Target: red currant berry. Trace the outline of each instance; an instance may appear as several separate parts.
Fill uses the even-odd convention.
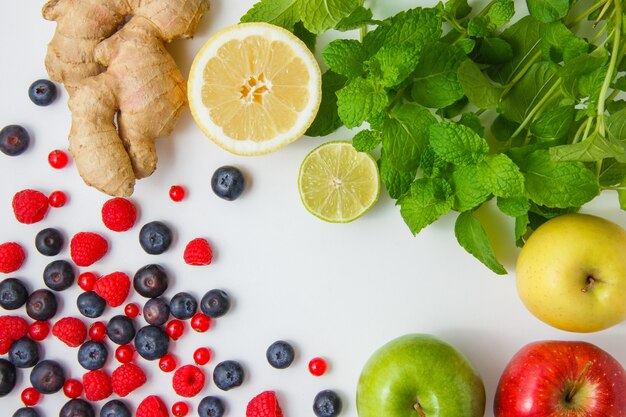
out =
[[[35,321],[30,325],[29,330],[29,334],[30,338],[36,341],[43,341],[48,335],[50,331],[50,324],[45,321]]]
[[[139,314],[140,310],[138,305],[134,303],[130,303],[125,306],[124,311],[125,315],[130,318],[136,318]]]
[[[212,323],[212,319],[204,314],[202,313],[196,313],[191,319],[190,324],[193,329],[197,332],[206,332],[210,327]]]
[[[172,414],[176,417],[185,417],[189,412],[189,408],[187,404],[183,402],[177,402],[172,405]]]
[[[49,153],[48,157],[48,161],[51,166],[56,169],[62,169],[67,165],[68,161],[68,156],[64,151],[60,150],[54,150]]]
[[[96,282],[98,279],[98,277],[95,273],[91,272],[83,272],[85,273],[81,273],[78,277],[78,283],[79,287],[85,291],[92,291]]]
[[[49,203],[51,207],[57,208],[61,207],[65,205],[67,201],[67,196],[64,192],[60,191],[53,191],[49,196]]]
[[[196,350],[195,351],[193,355],[194,360],[196,364],[201,366],[206,364],[210,361],[212,354],[211,355],[211,350],[205,347],[201,347]]]
[[[63,392],[67,397],[72,399],[77,398],[82,394],[83,390],[83,386],[81,382],[77,380],[73,379],[67,379],[63,387]]]
[[[89,336],[91,340],[99,342],[103,341],[106,337],[107,333],[107,330],[106,325],[102,322],[94,322],[89,328]]]
[[[135,350],[132,346],[127,344],[128,345],[122,345],[117,348],[115,352],[115,356],[117,360],[121,363],[128,363],[132,361],[134,354]]]
[[[180,320],[176,319],[172,319],[166,326],[165,330],[168,335],[171,339],[175,341],[181,337],[184,331],[185,327],[184,323]]]
[[[311,359],[308,365],[309,370],[311,374],[315,376],[319,376],[323,375],[326,371],[327,369],[327,365],[326,361],[322,358],[318,357]]]
[[[21,399],[23,403],[27,406],[34,406],[39,402],[41,395],[35,388],[31,387],[24,389],[21,394]]]
[[[172,201],[179,202],[181,201],[185,198],[186,192],[184,188],[182,186],[178,185],[172,185],[169,191],[169,195]]]
[[[169,353],[168,353],[159,359],[159,368],[164,372],[172,372],[177,367],[177,363],[176,359],[173,354]]]

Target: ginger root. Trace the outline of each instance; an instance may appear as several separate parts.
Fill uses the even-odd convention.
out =
[[[46,67],[51,78],[64,84],[70,96],[68,104],[72,115],[69,148],[81,176],[86,183],[112,196],[129,196],[133,193],[135,180],[151,175],[156,168],[157,158],[154,139],[170,135],[186,103],[186,89],[183,77],[173,59],[163,45],[177,38],[188,38],[192,36],[200,19],[209,8],[208,0],[49,0],[41,10],[45,19],[57,21],[57,27],[46,56]]]

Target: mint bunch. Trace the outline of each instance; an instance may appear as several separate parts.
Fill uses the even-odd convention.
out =
[[[379,165],[383,183],[400,208],[400,214],[414,235],[450,211],[459,212],[454,231],[459,244],[497,274],[507,274],[505,269],[497,259],[483,226],[473,212],[493,198],[499,211],[515,220],[512,236],[520,247],[532,231],[550,218],[577,210],[605,190],[616,190],[621,209],[626,208],[626,102],[621,98],[626,90],[626,38],[626,23],[621,0],[580,1],[556,0],[527,0],[527,14],[511,24],[515,11],[514,0],[493,0],[483,9],[475,12],[466,0],[450,0],[430,8],[414,8],[380,21],[358,0],[260,0],[241,21],[266,21],[288,28],[314,48],[316,35],[331,29],[342,31],[360,29],[360,39],[336,39],[321,52],[328,69],[323,76],[323,94],[321,108],[307,135],[324,136],[343,126],[359,129],[352,141],[358,151],[368,152],[380,149]],[[584,38],[577,33],[593,33]]]

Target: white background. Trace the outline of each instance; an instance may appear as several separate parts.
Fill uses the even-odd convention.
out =
[[[210,346],[215,358],[204,368],[209,381],[214,364],[225,359],[240,360],[248,374],[242,387],[223,393],[210,381],[200,395],[188,401],[194,411],[202,395],[220,395],[228,405],[227,416],[244,416],[248,400],[263,390],[276,390],[286,417],[313,416],[311,405],[316,392],[328,388],[337,390],[344,402],[343,417],[356,417],[355,390],[360,370],[371,353],[390,339],[411,332],[431,333],[455,345],[470,358],[484,379],[487,395],[487,416],[492,416],[493,396],[499,376],[511,356],[528,342],[545,339],[586,340],[597,344],[626,364],[626,323],[595,334],[574,334],[556,330],[534,318],[522,305],[515,290],[514,263],[517,255],[511,222],[488,207],[480,211],[509,275],[497,277],[457,245],[453,233],[455,215],[448,215],[413,238],[399,215],[399,210],[384,192],[374,210],[354,223],[343,225],[327,224],[310,215],[300,204],[296,183],[299,164],[310,150],[329,139],[350,139],[350,133],[344,129],[326,138],[304,138],[269,156],[250,158],[232,156],[205,138],[186,110],[171,137],[158,140],[159,168],[152,177],[139,181],[132,197],[140,212],[137,226],[122,234],[110,232],[101,223],[99,211],[108,197],[84,185],[72,165],[63,170],[53,170],[47,163],[47,154],[55,148],[66,149],[70,120],[65,91],[51,107],[37,107],[28,100],[27,89],[33,80],[47,77],[43,59],[56,24],[41,19],[40,10],[45,1],[0,1],[0,125],[21,124],[32,134],[32,146],[23,156],[11,158],[0,154],[0,242],[17,241],[29,252],[25,265],[13,275],[28,281],[30,289],[43,287],[42,270],[51,259],[36,253],[33,236],[44,227],[59,227],[68,238],[78,231],[103,232],[110,244],[109,254],[90,269],[102,274],[118,270],[130,275],[147,263],[161,263],[171,272],[172,284],[166,295],[185,290],[199,297],[212,288],[225,288],[234,298],[233,309],[206,334],[188,333],[171,347],[181,363],[192,363],[192,353],[198,346]],[[195,52],[212,33],[235,22],[253,4],[253,0],[213,0],[211,10],[201,23],[195,40],[174,42],[169,48],[186,76]],[[69,203],[61,209],[51,209],[44,221],[34,225],[19,225],[12,215],[11,200],[15,192],[25,188],[36,188],[47,194],[59,188],[70,195]],[[220,200],[210,190],[210,176],[217,167],[233,163],[245,172],[249,185],[244,195],[234,203]],[[173,245],[167,253],[157,257],[144,254],[136,239],[141,225],[152,220],[166,221],[176,231]],[[135,405],[148,394],[160,394],[170,407],[178,399],[171,388],[171,375],[159,372],[157,363],[138,359],[150,380],[127,400]],[[212,266],[188,267],[181,258],[185,243],[197,236],[209,239],[216,253]],[[274,370],[265,360],[265,349],[276,339],[290,340],[298,351],[296,361],[287,370]],[[77,352],[50,336],[45,342],[44,357],[62,361],[71,377],[80,379],[83,372],[75,359]],[[618,208],[615,194],[607,194],[585,207],[583,211],[599,214],[626,226],[626,217]],[[9,415],[20,405],[19,394],[28,384],[28,370],[20,371],[19,383],[12,395],[0,399],[2,415]],[[415,0],[376,1],[370,4],[380,18],[419,4]],[[79,290],[76,286],[62,293],[62,307],[58,316],[80,316],[74,303]],[[59,392],[40,401],[42,415],[55,417],[66,398]],[[308,373],[307,362],[316,355],[327,359],[330,367],[326,375],[317,378]],[[190,191],[187,200],[176,204],[168,198],[168,188],[181,183]],[[108,372],[117,366],[112,345]],[[122,307],[107,310],[106,317],[122,313]],[[67,247],[56,259],[70,259]],[[319,40],[319,48],[329,41],[326,35]],[[128,300],[143,302],[135,293]]]

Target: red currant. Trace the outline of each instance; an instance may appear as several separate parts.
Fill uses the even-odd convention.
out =
[[[106,325],[102,322],[94,322],[89,328],[89,336],[91,340],[100,342],[104,340],[105,339],[107,334],[107,330]]]
[[[169,191],[169,195],[172,201],[179,202],[181,201],[185,198],[186,192],[184,188],[182,186],[178,185],[172,185]]]
[[[36,389],[32,387],[27,387],[29,388],[24,389],[21,394],[21,399],[23,403],[27,406],[34,406],[39,402],[41,395]]]
[[[318,357],[314,357],[316,358],[311,359],[308,365],[309,370],[311,374],[315,376],[319,376],[323,375],[326,371],[327,369],[327,365],[326,361],[322,358]]]
[[[212,323],[212,319],[206,315],[202,313],[196,313],[191,319],[190,324],[193,329],[197,332],[206,332],[210,327]]]
[[[168,335],[171,339],[175,341],[181,337],[184,331],[185,327],[184,323],[180,320],[176,319],[172,319],[166,326],[165,330]]]
[[[35,321],[30,325],[29,330],[29,334],[30,338],[36,341],[41,341],[45,339],[48,335],[50,331],[50,324],[45,321]]]
[[[211,350],[205,347],[201,347],[196,350],[195,351],[193,355],[194,360],[196,364],[201,366],[206,364],[210,361],[212,354],[211,355]]]
[[[51,207],[57,208],[61,207],[65,205],[67,201],[67,195],[62,191],[53,191],[49,196],[49,203]]]
[[[117,360],[121,363],[128,363],[132,361],[134,354],[135,350],[134,349],[131,345],[127,344],[128,345],[122,345],[118,347],[117,348],[115,352],[115,356]]]
[[[189,408],[187,404],[183,402],[177,402],[172,405],[172,414],[176,417],[185,417],[189,412]]]
[[[97,280],[98,280],[98,276],[95,273],[91,272],[83,272],[85,273],[81,273],[78,277],[78,286],[85,291],[92,291]]]
[[[124,311],[125,315],[130,318],[136,318],[139,314],[140,310],[138,305],[134,303],[130,303],[125,306]]]
[[[177,363],[176,359],[173,354],[169,353],[168,353],[159,359],[159,368],[164,372],[172,372],[177,367]]]
[[[67,397],[72,399],[77,398],[82,394],[83,390],[83,386],[81,382],[77,380],[73,379],[67,379],[63,387],[63,392]]]
[[[51,166],[56,169],[62,169],[67,165],[68,161],[68,156],[64,151],[60,150],[54,150],[49,153],[48,157],[48,161]]]

